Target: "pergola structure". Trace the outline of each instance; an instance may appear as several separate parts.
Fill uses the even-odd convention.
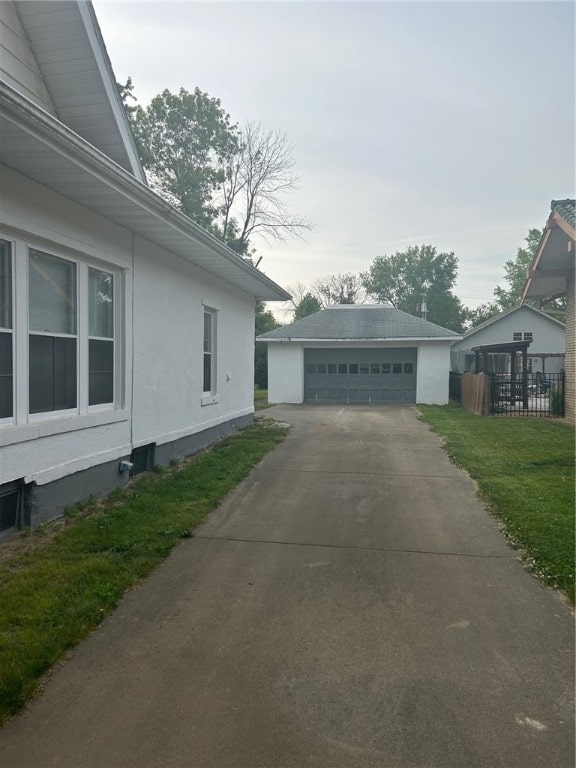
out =
[[[511,355],[510,374],[510,392],[512,398],[516,390],[516,380],[517,374],[516,357],[517,353],[522,355],[522,363],[520,377],[523,407],[528,409],[528,348],[532,342],[528,341],[517,341],[485,345],[471,348],[475,356],[475,373],[488,372],[488,355],[492,353],[506,353]]]

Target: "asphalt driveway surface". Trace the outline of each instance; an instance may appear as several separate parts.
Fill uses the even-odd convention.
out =
[[[437,439],[410,408],[277,406],[266,413],[295,425],[291,434],[210,517],[140,588],[128,593],[117,611],[49,679],[42,694],[0,733],[0,765],[4,768],[98,767],[251,768],[573,768],[573,626],[571,612],[555,593],[546,589],[523,570],[495,523],[475,496],[472,481],[449,462]]]

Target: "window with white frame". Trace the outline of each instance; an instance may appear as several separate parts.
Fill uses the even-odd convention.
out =
[[[13,414],[13,394],[14,390],[13,381],[13,347],[12,292],[12,254],[11,243],[0,238],[0,419],[11,418]]]
[[[18,239],[10,240],[0,238],[0,422],[3,426],[25,424],[31,419],[86,414],[91,410],[105,411],[122,406],[121,367],[121,346],[118,339],[119,305],[123,284],[120,271],[92,264],[81,256],[65,255],[57,251],[33,247]]]
[[[204,395],[215,394],[216,388],[216,311],[204,307],[204,324],[203,347],[203,391]]]
[[[29,412],[32,414],[73,409],[77,408],[77,367],[78,347],[77,324],[77,263],[30,248],[29,253]]]
[[[88,365],[89,373],[89,405],[113,403],[114,399],[114,360],[115,356],[114,337],[114,274],[92,268],[88,268],[89,335]]]

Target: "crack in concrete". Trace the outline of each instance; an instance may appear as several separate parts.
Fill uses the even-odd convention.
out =
[[[289,546],[325,548],[348,550],[403,553],[408,554],[421,554],[443,556],[462,557],[486,559],[494,559],[515,560],[519,557],[513,552],[505,555],[491,554],[483,554],[460,552],[437,551],[414,549],[405,549],[389,547],[364,546],[354,545],[344,545],[324,543],[284,541],[280,540],[269,540],[235,537],[225,537],[205,535],[194,535],[193,538],[215,541],[247,543],[265,544]]]

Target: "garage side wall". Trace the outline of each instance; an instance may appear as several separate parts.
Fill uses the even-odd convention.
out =
[[[449,395],[450,342],[420,342],[418,349],[418,372],[416,402],[426,404],[438,404],[443,405],[448,403]]]
[[[303,348],[302,344],[295,344],[269,343],[268,348],[268,402],[273,403],[302,403],[304,396],[303,383],[304,385]]]

